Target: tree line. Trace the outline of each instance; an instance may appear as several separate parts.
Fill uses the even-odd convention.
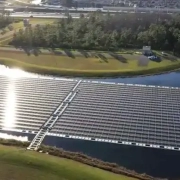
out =
[[[145,45],[150,45],[153,49],[160,50],[170,50],[176,52],[180,51],[180,15],[156,14],[121,14],[111,15],[109,12],[105,15],[99,12],[97,12],[88,14],[88,19],[82,13],[79,19],[73,19],[68,13],[66,18],[60,19],[52,24],[42,25],[37,25],[34,27],[29,27],[22,29],[15,33],[11,44],[18,46],[48,47],[55,48],[89,49],[106,50],[117,50],[120,48],[141,48]]]

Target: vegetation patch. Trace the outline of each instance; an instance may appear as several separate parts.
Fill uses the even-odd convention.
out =
[[[77,153],[73,152],[65,151],[62,149],[42,145],[39,149],[40,152],[46,153],[46,155],[41,154],[39,155],[34,152],[27,152],[24,148],[28,146],[30,142],[21,142],[14,140],[10,140],[0,139],[0,144],[5,145],[5,146],[0,146],[0,165],[3,161],[6,163],[30,168],[34,168],[42,171],[51,173],[54,171],[53,175],[59,175],[58,178],[61,176],[62,179],[71,180],[77,180],[81,179],[88,180],[111,180],[109,179],[116,180],[133,180],[137,179],[146,180],[160,180],[159,178],[155,178],[144,174],[139,174],[134,171],[128,170],[126,168],[118,166],[117,164],[105,162],[88,156],[81,153]],[[91,168],[94,167],[115,173],[120,175],[111,174],[104,171],[100,171],[97,169]],[[88,165],[93,167],[85,166],[66,159],[70,159]],[[54,159],[53,157],[47,155],[47,154],[55,156],[62,158],[67,158],[65,159]],[[50,162],[52,157],[56,164],[56,165],[47,161],[50,160]],[[19,149],[13,147],[18,145]],[[7,146],[14,146],[10,148],[6,147]],[[41,180],[46,180],[45,178]],[[58,174],[55,173],[58,172]],[[42,179],[37,179],[40,180]]]
[[[21,32],[17,32],[11,44],[15,45],[35,47],[46,47],[75,49],[92,50],[92,49],[99,50],[117,50],[120,48],[141,48],[145,45],[150,45],[152,49],[159,50],[167,50],[172,51],[175,53],[179,53],[180,47],[180,38],[179,40],[180,30],[179,32],[180,26],[179,22],[180,20],[180,15],[176,15],[172,16],[167,14],[136,14],[118,14],[112,15],[108,12],[105,16],[101,12],[88,13],[88,18],[81,13],[79,19],[75,18],[74,20],[69,13],[66,18],[59,19],[56,23],[50,25],[44,26],[40,26],[33,28],[29,27]]]

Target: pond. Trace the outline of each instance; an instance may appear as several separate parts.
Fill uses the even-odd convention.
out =
[[[128,146],[111,144],[105,143],[92,142],[77,140],[67,139],[63,139],[52,137],[47,137],[44,142],[45,144],[49,144],[53,146],[61,147],[67,150],[72,151],[76,151],[83,152],[91,156],[104,160],[104,161],[115,162],[118,164],[134,170],[140,173],[146,173],[158,177],[162,177],[171,179],[180,178],[179,164],[180,166],[180,152],[174,151],[154,149],[137,147],[132,147]],[[111,82],[130,84],[139,84],[150,85],[163,86],[180,87],[180,72],[173,72],[169,73],[158,75],[139,77],[123,78],[117,78],[95,79],[88,79],[93,80]]]
[[[180,152],[176,151],[146,148],[129,146],[114,144],[107,143],[95,142],[80,140],[68,139],[56,137],[47,136],[43,142],[45,144],[62,148],[69,151],[75,151],[82,152],[93,157],[104,160],[105,161],[114,162],[129,169],[135,170],[140,173],[147,173],[147,174],[159,177],[178,178],[180,177],[180,173],[179,169],[180,163]],[[167,86],[180,87],[180,72],[172,72],[172,73],[143,77],[121,78],[93,79],[91,80],[96,80],[101,81],[122,83],[137,84],[153,85],[160,86]],[[15,132],[0,131],[1,132],[11,134],[17,136],[28,136],[28,139],[31,140],[33,139],[34,135]]]
[[[180,87],[180,71],[178,72],[173,72],[165,74],[149,76],[138,77],[124,78],[116,78],[98,79],[93,79],[91,80],[96,80],[110,82],[122,83],[129,84],[141,84],[148,85],[165,86],[176,87]]]

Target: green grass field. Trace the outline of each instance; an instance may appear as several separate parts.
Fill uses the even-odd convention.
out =
[[[155,62],[148,60],[144,65],[139,59],[141,55],[135,54],[127,54],[113,53],[97,52],[93,51],[89,52],[75,51],[66,51],[60,50],[51,52],[46,50],[40,50],[34,54],[33,53],[29,54],[24,51],[10,51],[0,50],[1,63],[3,61],[7,65],[12,65],[30,70],[37,69],[46,71],[51,72],[55,72],[61,74],[66,73],[66,75],[69,73],[80,73],[89,74],[93,75],[98,74],[100,75],[108,73],[114,73],[119,74],[127,72],[135,72],[144,71],[155,70],[156,73],[159,68],[164,68],[168,67],[173,66],[173,68],[180,66],[180,62],[177,58],[170,55],[167,57],[162,57],[162,62]]]
[[[25,149],[7,146],[0,145],[0,179],[3,180],[136,180],[133,178],[119,175],[108,172],[95,168],[70,160],[62,158],[59,158],[48,155],[30,151],[26,151]]]

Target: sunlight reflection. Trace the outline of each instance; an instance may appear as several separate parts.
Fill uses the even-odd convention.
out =
[[[0,74],[3,75],[7,76],[11,78],[15,78],[26,77],[34,77],[35,75],[35,77],[39,76],[37,74],[29,73],[20,69],[16,68],[14,68],[12,69],[5,66],[0,66]]]
[[[7,139],[12,139],[20,141],[27,142],[28,141],[28,137],[26,136],[17,136],[11,135],[4,133],[0,133],[0,138]]]
[[[28,73],[20,69],[9,69],[6,71],[6,75],[9,77],[16,78],[22,77],[28,74]]]
[[[4,122],[3,124],[4,128],[13,128],[15,125],[15,114],[16,108],[15,110],[16,106],[16,97],[14,89],[15,89],[14,85],[14,81],[12,81],[9,86],[7,93],[7,99],[5,105],[5,113]]]

